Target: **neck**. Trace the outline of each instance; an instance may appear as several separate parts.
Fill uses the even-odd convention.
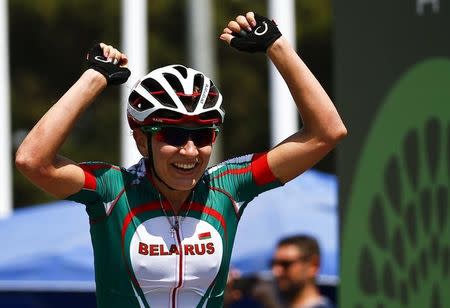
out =
[[[162,199],[168,200],[174,211],[178,213],[182,206],[186,201],[193,189],[184,191],[182,190],[176,190],[170,187],[159,178],[156,174],[153,165],[152,167],[153,162],[151,159],[146,161],[146,168],[147,172],[150,171],[152,182],[157,190],[161,195]]]
[[[313,303],[318,300],[321,296],[321,295],[316,285],[312,284],[308,284],[303,288],[301,292],[300,292],[293,298],[292,299],[289,304],[289,307],[293,308],[296,307],[302,307],[309,304]]]
[[[154,181],[153,182],[159,192],[163,198],[167,199],[170,204],[175,212],[176,213],[178,213],[182,206],[187,200],[191,194],[192,190],[183,191],[179,190],[175,190],[171,189],[166,185],[158,179],[155,177],[153,177]]]

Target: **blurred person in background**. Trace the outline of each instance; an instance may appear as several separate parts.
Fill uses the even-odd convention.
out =
[[[89,67],[75,83],[47,112],[29,133],[16,153],[16,167],[33,183],[53,196],[85,203],[91,226],[90,230],[94,252],[97,305],[104,307],[221,307],[236,228],[245,206],[258,194],[282,185],[301,174],[325,156],[346,134],[346,129],[332,102],[317,80],[270,19],[250,12],[229,22],[219,38],[240,51],[266,53],[288,85],[303,120],[304,127],[268,152],[234,158],[207,169],[213,145],[225,116],[222,104],[222,96],[212,81],[201,72],[179,65],[171,65],[154,70],[139,80],[131,90],[127,111],[130,128],[143,159],[128,169],[99,162],[77,163],[59,154],[62,145],[83,113],[108,86],[124,83],[131,74],[127,67],[128,58],[114,47],[102,43],[94,46],[86,56]],[[235,76],[235,81],[238,86],[240,76]],[[103,106],[105,110],[117,107]]]
[[[275,279],[279,294],[281,299],[288,308],[330,308],[334,307],[330,300],[321,294],[316,282],[317,277],[320,269],[320,249],[317,240],[313,237],[306,235],[298,235],[281,239],[277,245],[271,264],[272,272]]]
[[[257,275],[241,276],[240,271],[231,267],[228,276],[224,299],[224,308],[281,308],[281,306],[274,291],[273,285],[270,281],[266,281],[258,277]]]

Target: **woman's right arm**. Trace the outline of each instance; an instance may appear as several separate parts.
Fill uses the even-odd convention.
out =
[[[38,122],[26,137],[17,151],[15,163],[17,167],[30,181],[43,190],[58,198],[64,198],[79,191],[84,186],[84,172],[75,162],[58,154],[61,147],[78,119],[83,112],[94,100],[108,84],[107,78],[97,70],[91,68],[84,72],[71,88],[57,101]],[[125,66],[127,61],[126,56],[110,46],[101,44],[104,55],[110,61],[118,61],[121,67]]]
[[[56,104],[52,106],[33,128],[20,146],[16,154],[16,166],[27,178],[37,186],[54,196],[59,198],[63,198],[79,191],[84,186],[84,171],[74,162],[58,154],[58,152],[79,117],[82,113],[92,102],[97,95],[106,87],[107,83],[103,75],[90,68],[80,78],[59,100]]]

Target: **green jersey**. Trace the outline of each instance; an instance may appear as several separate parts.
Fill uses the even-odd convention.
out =
[[[232,159],[208,169],[195,187],[191,195],[176,216],[167,200],[161,199],[161,195],[155,187],[146,160],[142,159],[139,163],[128,169],[101,163],[80,163],[85,173],[85,184],[81,191],[68,198],[85,204],[90,220],[90,230],[94,254],[97,303],[99,307],[222,307],[232,249],[238,222],[247,204],[260,193],[281,185],[271,172],[267,163],[266,153],[242,156]]]

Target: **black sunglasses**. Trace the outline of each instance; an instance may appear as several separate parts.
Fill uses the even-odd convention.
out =
[[[299,262],[305,262],[309,260],[310,258],[310,256],[306,255],[305,256],[301,256],[297,258],[290,260],[283,260],[271,259],[269,263],[269,267],[272,268],[276,266],[280,266],[284,269],[286,269],[292,266],[294,263]]]
[[[196,147],[202,147],[213,144],[219,131],[218,127],[192,127],[166,126],[145,126],[141,128],[145,133],[155,134],[155,136],[158,140],[166,143],[173,146],[180,147],[186,144],[188,140],[192,140]]]

